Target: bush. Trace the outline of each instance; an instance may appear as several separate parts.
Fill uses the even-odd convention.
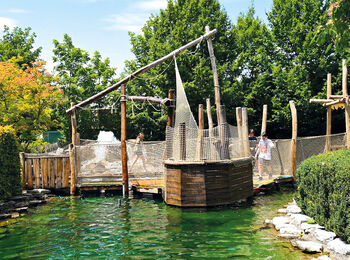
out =
[[[350,242],[350,149],[345,149],[311,157],[303,162],[297,170],[297,179],[298,185],[297,202],[303,212],[316,220],[320,224],[325,226],[327,230],[331,230],[348,242]]]
[[[16,135],[13,129],[9,127],[5,126],[5,127],[0,126],[0,200],[3,200],[7,198],[20,193],[21,191],[20,165],[19,154],[19,147]]]

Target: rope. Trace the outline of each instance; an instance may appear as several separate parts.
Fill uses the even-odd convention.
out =
[[[172,62],[172,60],[171,60],[165,69],[159,74],[153,77],[148,78],[144,78],[136,76],[133,76],[133,78],[134,78],[146,81],[147,80],[151,80],[156,78],[160,76],[165,73],[170,66]]]

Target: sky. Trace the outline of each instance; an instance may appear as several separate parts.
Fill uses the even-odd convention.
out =
[[[0,0],[0,38],[2,34],[1,28],[6,24],[11,28],[17,26],[22,28],[31,27],[33,32],[37,35],[35,42],[36,47],[42,47],[41,58],[47,62],[47,70],[51,72],[54,66],[52,61],[53,39],[62,42],[64,34],[66,33],[72,38],[74,46],[87,51],[92,55],[96,50],[100,52],[103,58],[109,58],[112,66],[117,68],[117,76],[121,73],[124,67],[124,61],[133,59],[128,31],[134,32],[138,34],[141,32],[141,28],[152,14],[158,14],[160,9],[165,9],[167,5],[167,0],[134,0],[130,1],[124,0]],[[240,13],[246,13],[252,4],[251,0],[219,0],[220,4],[226,11],[232,22],[235,23]],[[255,0],[254,4],[257,16],[264,21],[267,22],[266,13],[272,8],[272,0]]]

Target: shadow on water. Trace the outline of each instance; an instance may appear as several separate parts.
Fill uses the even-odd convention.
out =
[[[43,259],[82,258],[110,258],[123,259],[127,258],[148,259],[171,259],[175,258],[186,259],[192,258],[209,259],[217,258],[252,259],[304,259],[302,254],[291,249],[288,242],[277,240],[274,234],[265,229],[260,228],[265,218],[272,217],[278,208],[291,200],[293,193],[277,193],[270,195],[254,198],[254,203],[240,208],[230,206],[217,208],[201,209],[184,209],[167,206],[164,202],[147,198],[133,199],[125,199],[120,196],[112,197],[56,198],[43,207],[34,210],[15,224],[11,225],[0,231],[0,259],[21,259],[34,258]]]

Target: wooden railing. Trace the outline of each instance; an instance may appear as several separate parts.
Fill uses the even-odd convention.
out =
[[[58,155],[36,154],[32,154],[20,153],[21,163],[22,168],[21,172],[22,184],[23,189],[43,188],[50,189],[55,189],[68,188],[70,185],[70,176],[71,172],[70,167],[70,160],[68,155]]]

